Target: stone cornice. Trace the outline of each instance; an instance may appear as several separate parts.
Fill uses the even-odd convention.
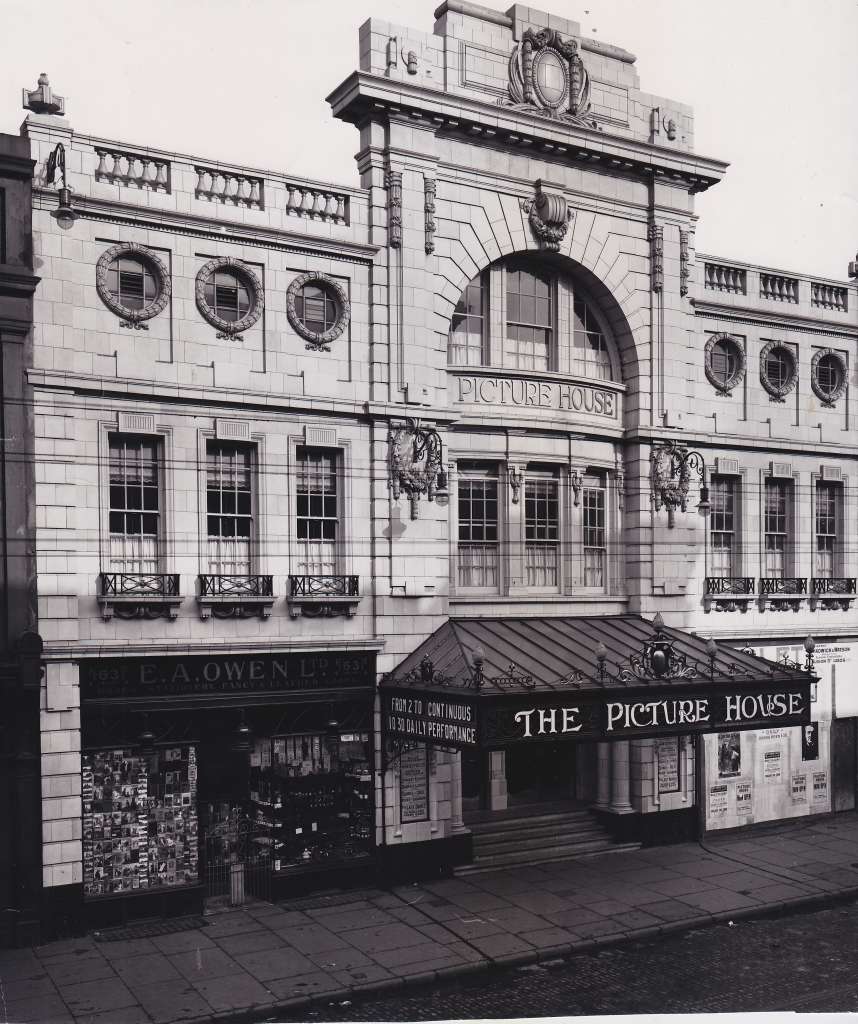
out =
[[[38,276],[34,275],[30,269],[8,264],[0,264],[0,296],[13,297],[18,298],[32,296],[40,280]]]
[[[417,85],[396,82],[361,72],[355,72],[326,98],[337,118],[358,124],[375,115],[397,115],[431,123],[437,131],[462,133],[467,138],[488,138],[505,145],[532,147],[535,152],[555,154],[573,163],[581,163],[613,174],[625,172],[681,185],[693,193],[703,191],[720,181],[729,165],[723,161],[664,148],[514,109]]]
[[[847,324],[829,323],[813,318],[781,314],[749,307],[728,306],[695,298],[692,301],[695,317],[714,319],[781,330],[791,330],[852,340],[858,337],[858,324]]]
[[[46,642],[43,651],[43,659],[50,661],[64,661],[70,658],[135,657],[142,655],[179,655],[210,654],[214,657],[245,654],[258,655],[263,649],[266,653],[277,652],[278,644],[268,639],[242,643],[226,642],[222,646],[214,645],[209,641],[188,642],[136,643],[122,639],[115,641],[64,641]],[[283,647],[284,652],[352,650],[383,651],[386,642],[384,638],[364,637],[341,638],[322,636],[311,638],[290,639]],[[190,595],[186,595],[186,600],[191,600]]]
[[[761,445],[759,437],[686,430],[674,428],[660,428],[639,427],[627,429],[623,440],[624,445],[641,444],[645,445],[660,444],[669,439],[677,441],[688,447],[698,447],[717,454],[745,451],[769,456],[781,453],[809,457],[824,457],[852,459],[858,457],[858,444],[838,444],[834,442],[812,442],[805,439],[793,441],[782,438],[766,438],[765,445]]]
[[[269,228],[258,227],[235,221],[218,221],[188,213],[175,213],[127,203],[118,203],[74,194],[74,211],[79,218],[110,223],[131,225],[147,229],[258,246],[329,257],[352,262],[371,263],[380,247],[364,243],[334,240],[329,237],[301,234]],[[36,188],[34,192],[34,208],[53,211],[56,207],[56,192],[49,188]]]

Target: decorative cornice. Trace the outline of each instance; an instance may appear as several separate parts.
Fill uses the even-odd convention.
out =
[[[327,99],[336,117],[352,123],[361,123],[368,117],[393,114],[434,126],[435,130],[460,134],[472,139],[483,136],[507,145],[531,147],[559,155],[565,162],[580,163],[615,174],[625,172],[676,183],[693,192],[703,191],[719,181],[729,166],[722,161],[613,135],[608,132],[558,121],[531,111],[518,110],[471,97],[455,96],[421,85],[390,80],[363,72],[353,72]]]
[[[0,295],[7,297],[27,297],[33,295],[41,278],[33,274],[29,268],[20,268],[14,265],[6,264],[0,264]]]
[[[75,216],[79,219],[126,225],[201,238],[214,239],[303,254],[322,255],[347,262],[369,264],[379,250],[378,246],[352,241],[332,241],[330,237],[307,235],[273,229],[261,229],[237,222],[199,217],[192,214],[175,214],[127,204],[120,204],[81,196],[75,193]],[[56,192],[52,189],[35,188],[34,193],[34,208],[52,211],[56,208]]]
[[[792,330],[850,340],[858,339],[858,326],[827,324],[822,326],[819,321],[794,317],[785,317],[776,313],[755,309],[746,311],[741,307],[727,307],[693,298],[692,303],[695,308],[694,315],[703,318],[724,320],[732,323],[752,325],[771,329]]]

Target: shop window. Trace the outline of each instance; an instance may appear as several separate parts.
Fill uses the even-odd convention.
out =
[[[838,506],[839,502],[839,488],[835,484],[824,482],[817,482],[816,487],[815,522],[815,555],[814,574],[816,578],[831,579],[836,575],[839,526]]]
[[[541,477],[528,476],[525,482],[525,578],[527,587],[545,589],[557,589],[559,585],[560,526],[558,480],[554,477]]]
[[[373,807],[370,765],[370,732],[327,731],[276,736],[257,740],[251,754],[251,804],[255,821],[270,829],[273,871],[278,872],[315,865],[324,865],[368,856],[372,848]]]
[[[551,364],[553,325],[552,279],[527,269],[508,266],[506,274],[506,364],[517,369],[549,371]]]
[[[584,569],[584,587],[604,588],[606,581],[607,542],[606,537],[606,485],[604,476],[600,474],[585,477],[581,498],[583,527]]]
[[[487,283],[488,275],[484,272],[472,279],[465,288],[453,314],[449,342],[448,357],[450,364],[479,366],[485,364],[485,330],[487,321],[488,291]]]
[[[498,508],[498,480],[496,467],[481,471],[478,467],[460,468],[458,484],[458,584],[459,588],[497,590],[499,583],[499,531]]]
[[[787,480],[767,480],[765,484],[764,499],[764,541],[765,577],[784,579],[789,573],[790,506],[791,486]]]
[[[149,755],[126,749],[84,753],[82,757],[83,855],[84,896],[103,896],[159,887],[193,884],[198,880],[197,768],[195,746],[159,749]]]
[[[736,524],[737,519],[736,498],[736,482],[732,477],[713,475],[710,484],[711,511],[710,516],[710,560],[711,575],[718,577],[731,577],[737,574],[737,547]]]
[[[207,505],[208,573],[231,576],[250,575],[252,571],[253,505],[253,479],[252,450],[249,446],[210,440],[207,445]]]
[[[340,535],[339,459],[337,453],[329,450],[299,447],[297,451],[296,526],[298,549],[298,574],[307,576],[334,575],[338,569],[338,546]]]
[[[160,482],[160,445],[158,439],[138,438],[123,435],[111,435],[109,441],[109,562],[112,571],[130,574],[157,574],[160,569],[161,505]]]

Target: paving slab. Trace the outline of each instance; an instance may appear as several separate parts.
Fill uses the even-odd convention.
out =
[[[173,966],[188,980],[194,982],[209,978],[222,977],[236,971],[237,967],[236,961],[224,951],[215,947],[210,949],[201,949],[175,954],[171,959]]]
[[[270,990],[247,972],[243,971],[226,976],[205,978],[191,981],[194,987],[215,1012],[222,1012],[264,1006],[273,1003],[276,997]]]
[[[276,934],[283,938],[288,945],[305,954],[324,952],[328,950],[339,948],[344,945],[343,937],[321,925],[313,923],[274,930]]]
[[[242,953],[268,949],[280,948],[288,944],[280,933],[271,931],[267,928],[223,936],[216,939],[218,947],[232,956]]]
[[[181,979],[176,981],[169,981],[154,985],[135,988],[134,993],[142,1007],[156,1024],[168,1024],[173,1021],[199,1019],[204,1020],[211,1017],[212,1007],[196,989],[187,980]],[[121,1016],[117,1016],[117,1024],[121,1023]]]
[[[12,1024],[74,1024],[74,1019],[65,1003],[58,994],[17,1000],[7,1002],[4,1007],[4,1017]]]
[[[415,928],[402,924],[398,923],[351,931],[345,934],[344,938],[355,947],[371,955],[376,952],[388,950],[407,945],[416,945],[425,941],[425,937]]]
[[[374,954],[372,958],[362,951],[350,946],[322,953],[316,954],[309,954],[309,958],[319,969],[327,971],[342,970],[350,970],[354,968],[366,966],[374,962],[380,954]]]
[[[298,951],[285,947],[278,949],[257,951],[236,956],[235,961],[259,981],[264,982],[275,979],[291,977],[302,974],[315,972],[318,966]]]
[[[79,982],[59,987],[60,996],[75,1018],[112,1011],[116,1014],[118,1020],[121,1016],[118,1011],[136,1005],[138,1001],[134,993],[117,977]]]
[[[507,956],[511,954],[529,952],[535,947],[521,937],[505,933],[498,934],[479,936],[469,939],[470,943],[483,954],[492,958]]]
[[[181,975],[171,961],[166,955],[155,952],[131,957],[121,958],[111,961],[112,968],[123,981],[130,986],[144,985],[148,983],[159,983],[163,981],[180,979]]]
[[[318,996],[341,991],[344,986],[337,978],[325,971],[318,972],[282,979],[272,979],[266,982],[266,986],[278,1000],[287,1000],[307,996]]]
[[[48,961],[44,962],[44,970],[58,987],[70,984],[80,983],[108,978],[114,976],[112,965],[102,957],[89,957],[83,960],[70,962],[64,960],[60,962]]]

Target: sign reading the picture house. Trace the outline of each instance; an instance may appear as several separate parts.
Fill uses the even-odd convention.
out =
[[[473,747],[477,745],[477,708],[471,703],[448,695],[418,694],[403,691],[395,694],[382,693],[382,714],[385,731],[388,735],[426,742],[439,746],[464,747]]]
[[[232,656],[207,656],[97,659],[80,662],[81,695],[86,699],[117,700],[169,696],[227,694],[267,691],[304,691],[363,687],[372,688],[375,684],[375,653],[354,653],[308,652],[278,655]]]

